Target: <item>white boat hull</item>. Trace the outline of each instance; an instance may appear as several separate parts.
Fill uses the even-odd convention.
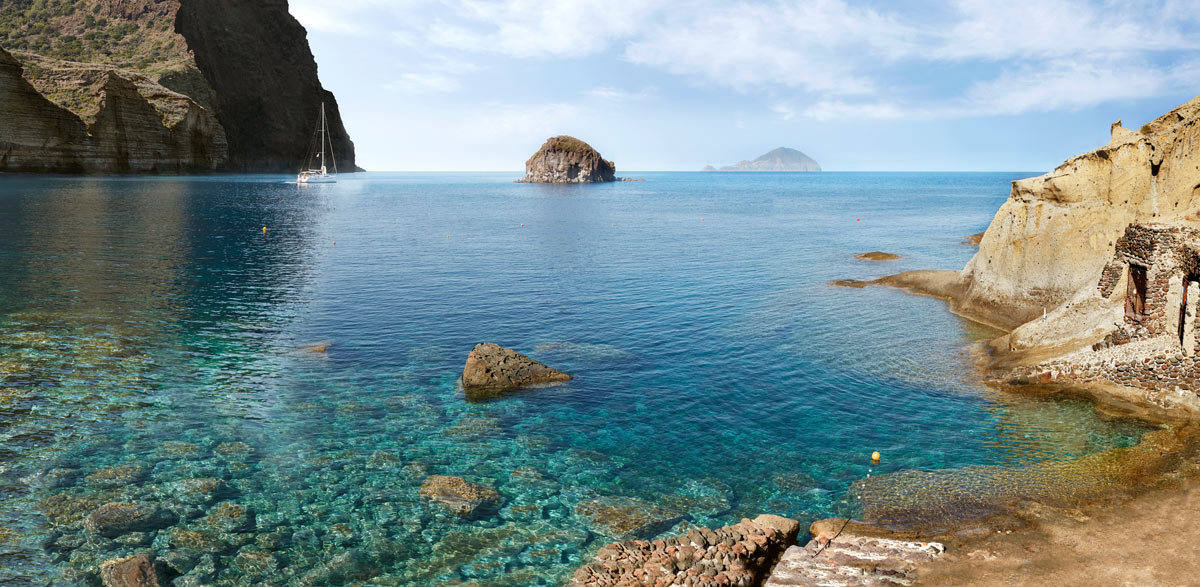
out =
[[[336,183],[336,176],[312,176],[308,177],[302,176],[297,177],[297,184],[313,184]]]

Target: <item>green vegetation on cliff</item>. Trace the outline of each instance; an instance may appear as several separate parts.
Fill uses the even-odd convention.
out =
[[[178,9],[178,2],[167,0],[135,0],[117,3],[100,0],[8,0],[0,4],[0,45],[16,54],[31,53],[50,59],[109,66],[150,72],[176,68],[189,61],[185,44],[172,28],[170,16]]]

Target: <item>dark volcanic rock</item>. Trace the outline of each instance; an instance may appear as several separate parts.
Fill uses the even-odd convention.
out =
[[[602,158],[598,152],[585,142],[570,136],[558,136],[548,139],[542,146],[526,163],[526,176],[518,181],[525,183],[587,183],[616,181],[614,164]]]
[[[508,390],[527,385],[569,381],[573,376],[544,365],[524,355],[492,343],[479,343],[469,352],[464,368],[462,379],[464,390],[473,395],[484,395]]]
[[[322,88],[304,28],[289,14],[287,0],[129,0],[89,3],[87,10],[136,29],[129,37],[146,37],[156,55],[140,55],[137,62],[119,57],[128,50],[106,45],[104,34],[73,62],[57,59],[53,51],[22,52],[15,57],[0,48],[0,172],[119,173],[180,173],[217,171],[294,172],[303,158],[324,102],[339,172],[356,171],[354,147],[344,128],[334,95]],[[14,23],[45,28],[45,38],[75,38],[79,26],[62,10],[45,22]],[[15,18],[34,18],[19,10]]]
[[[460,477],[437,475],[428,477],[422,484],[418,493],[423,497],[439,503],[458,516],[466,518],[474,517],[483,510],[495,508],[499,500],[499,494],[492,488],[469,482]]]
[[[158,587],[162,584],[159,580],[159,574],[151,557],[145,553],[130,557],[108,560],[100,564],[100,577],[104,587]]]
[[[295,171],[304,156],[319,116],[320,104],[325,102],[333,149],[340,172],[356,170],[354,147],[344,127],[335,97],[322,87],[317,75],[317,65],[308,44],[306,31],[289,12],[287,0],[182,0],[174,25],[195,55],[196,65],[216,94],[217,117],[226,131],[229,155],[226,168],[235,171]]]
[[[177,518],[171,512],[153,505],[119,502],[106,504],[89,514],[84,521],[84,526],[88,531],[110,538],[133,532],[138,532],[162,529],[175,523]]]

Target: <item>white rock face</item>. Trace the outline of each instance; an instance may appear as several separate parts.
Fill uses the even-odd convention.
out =
[[[1175,221],[1200,221],[1200,98],[1194,99],[1134,132],[1114,124],[1111,143],[1095,151],[1072,158],[1047,175],[1014,182],[1009,200],[1000,208],[980,243],[980,249],[959,275],[965,293],[958,301],[959,312],[1010,329],[1043,315],[1075,297],[1084,288],[1094,287],[1106,262],[1113,256],[1115,242],[1129,224]]]

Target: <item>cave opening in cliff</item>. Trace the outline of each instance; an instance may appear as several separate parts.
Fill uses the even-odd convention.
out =
[[[1135,323],[1141,323],[1144,317],[1146,301],[1147,279],[1147,268],[1136,265],[1130,264],[1126,303],[1126,317]]]

